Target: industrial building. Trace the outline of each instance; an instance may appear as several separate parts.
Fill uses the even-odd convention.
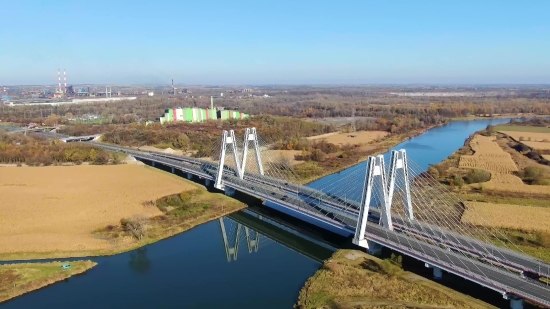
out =
[[[240,119],[249,118],[250,115],[238,111],[226,110],[207,109],[197,108],[169,108],[171,109],[166,109],[164,115],[159,119],[161,124],[169,122],[185,121],[192,123],[199,122],[203,122],[209,120],[215,120],[220,119],[224,120],[231,119]]]

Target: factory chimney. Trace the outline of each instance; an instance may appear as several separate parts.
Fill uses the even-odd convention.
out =
[[[61,83],[60,71],[58,68],[58,93],[61,93],[62,92]]]
[[[67,85],[66,74],[65,68],[64,70],[64,91],[62,92],[66,93],[67,89]]]
[[[211,109],[214,109],[214,99],[213,101],[214,97],[212,95],[211,98]]]

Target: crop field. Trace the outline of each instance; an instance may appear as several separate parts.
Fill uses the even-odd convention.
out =
[[[523,132],[546,133],[550,133],[550,128],[544,127],[525,126],[505,125],[499,125],[495,128],[499,131]]]
[[[537,150],[546,150],[550,149],[550,142],[546,142],[528,141],[523,141],[520,143],[522,143],[531,148]],[[549,139],[550,141],[550,138]]]
[[[0,168],[0,195],[3,199],[0,208],[0,253],[70,251],[109,249],[116,244],[93,236],[91,232],[109,225],[118,225],[121,219],[138,214],[150,217],[162,214],[155,206],[144,206],[144,202],[195,188],[192,184],[172,175],[148,167],[136,165],[109,165],[111,166],[31,167],[10,167]]]
[[[507,135],[519,141],[536,142],[541,142],[550,143],[550,133],[528,132],[505,131],[499,131],[499,132]]]
[[[497,126],[499,132],[507,135],[518,141],[520,141],[524,144],[533,149],[537,149],[542,150],[550,149],[550,128],[542,127],[518,126]]]
[[[490,226],[502,228],[523,229],[527,228],[542,231],[550,231],[550,207],[545,207],[523,206],[503,204],[498,204],[478,202],[467,202],[466,211],[462,218],[463,222],[472,224]]]
[[[459,167],[462,168],[481,169],[486,170],[492,173],[502,173],[504,174],[513,172],[519,170],[509,154],[503,151],[495,141],[494,137],[488,137],[476,135],[469,144],[475,153],[472,155],[465,155],[460,157],[459,163]]]
[[[359,117],[335,117],[313,118],[302,118],[302,120],[330,125],[340,126],[352,123],[354,123],[357,121],[366,121],[370,120],[372,121],[376,119],[375,117],[361,117],[357,116]]]
[[[470,143],[471,148],[476,152],[472,155],[465,155],[460,157],[459,164],[459,168],[476,169],[480,169],[485,170],[491,173],[491,179],[483,184],[483,188],[493,191],[502,191],[519,193],[538,194],[550,194],[550,187],[541,185],[527,185],[518,177],[512,173],[519,170],[511,155],[503,150],[497,143],[494,137],[488,137],[476,135]]]
[[[366,144],[371,142],[377,139],[382,138],[390,133],[383,131],[356,131],[358,132],[344,133],[331,133],[309,137],[307,138],[313,140],[324,140],[329,143],[332,143],[336,145],[341,145],[352,144],[350,145],[359,144]]]

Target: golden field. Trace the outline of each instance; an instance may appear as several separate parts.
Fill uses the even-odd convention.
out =
[[[499,132],[507,135],[533,149],[537,149],[542,150],[550,149],[550,132],[544,132],[550,130],[550,129],[546,128],[535,128],[531,127],[511,126],[510,127],[504,126]],[[535,132],[521,131],[523,130],[527,130],[530,129],[532,130],[537,129],[541,132]]]
[[[472,155],[464,155],[460,157],[459,164],[459,168],[464,168],[481,169],[486,170],[492,173],[509,173],[519,170],[509,154],[503,151],[495,141],[495,137],[488,137],[479,135],[475,135],[471,141],[470,146],[475,153]]]
[[[359,144],[366,144],[379,139],[383,138],[390,133],[383,131],[358,131],[356,132],[347,133],[339,132],[330,133],[314,136],[308,137],[309,140],[324,140],[329,143],[332,143],[336,145],[341,145],[352,144],[350,145]]]
[[[516,131],[500,130],[498,131],[509,136],[513,138],[519,142],[520,138],[525,141],[539,142],[543,142],[545,140],[550,141],[550,133],[542,132],[528,132]]]
[[[537,150],[546,150],[550,149],[550,142],[538,142],[530,141],[523,141],[520,143],[522,143],[531,148]]]
[[[550,231],[550,207],[545,207],[523,206],[504,204],[498,204],[479,202],[466,202],[466,211],[461,220],[466,223],[504,228],[519,229],[531,229],[541,231]],[[482,221],[480,217],[484,219]],[[533,224],[535,222],[538,224]]]
[[[149,217],[163,214],[155,206],[142,206],[145,201],[155,200],[161,197],[194,188],[191,184],[174,176],[148,167],[135,165],[105,166],[38,167],[0,168],[0,195],[3,199],[0,208],[0,253],[31,252],[51,252],[55,251],[72,252],[107,249],[111,248],[117,244],[92,236],[93,231],[106,226],[119,224],[120,219],[139,214]],[[127,238],[120,241],[132,241]]]
[[[475,135],[471,141],[470,146],[475,153],[472,155],[464,155],[459,158],[459,168],[480,169],[485,170],[491,173],[491,179],[483,184],[483,188],[493,191],[502,191],[533,194],[550,194],[550,187],[542,185],[527,185],[518,177],[511,173],[519,170],[511,155],[502,149],[495,140],[494,136],[487,137],[479,135]]]

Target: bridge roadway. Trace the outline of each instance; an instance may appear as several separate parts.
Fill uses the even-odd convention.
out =
[[[391,231],[370,221],[366,228],[366,239],[373,241],[402,253],[416,258],[430,265],[435,266],[502,293],[515,295],[550,308],[550,290],[539,281],[521,278],[520,276],[442,248],[429,243],[420,242],[415,238],[396,231]],[[299,197],[285,196],[279,189],[273,191],[273,185],[269,186],[246,179],[241,179],[231,173],[223,173],[224,185],[259,198],[271,201],[293,210],[297,210],[319,220],[350,231],[354,234],[356,223],[356,218],[352,219],[350,214],[338,220],[322,214],[318,211],[322,209],[325,215],[335,211],[323,209],[323,205],[311,205]],[[177,160],[159,153],[148,153],[132,149],[91,142],[101,147],[114,151],[130,154],[139,159],[143,159],[173,167],[209,180],[214,180],[211,162],[196,159],[177,156]]]
[[[484,243],[474,239],[424,223],[406,221],[399,217],[391,216],[395,229],[413,234],[431,241],[450,246],[467,254],[473,255],[479,258],[497,263],[519,272],[526,272],[541,277],[549,277],[548,273],[542,271],[548,269],[548,265],[538,260],[507,249]],[[288,182],[268,176],[248,173],[244,175],[246,180],[277,188],[292,195],[298,195],[310,205],[317,201],[322,205],[321,209],[329,207],[338,215],[354,220],[358,215],[360,204],[351,200],[345,200],[308,187]],[[204,160],[154,152],[146,151],[149,155],[199,165],[204,169],[208,170],[207,174],[211,176],[216,174],[211,162]],[[378,209],[370,208],[372,222],[376,222],[379,215]],[[235,174],[231,169],[226,167],[227,172]]]

